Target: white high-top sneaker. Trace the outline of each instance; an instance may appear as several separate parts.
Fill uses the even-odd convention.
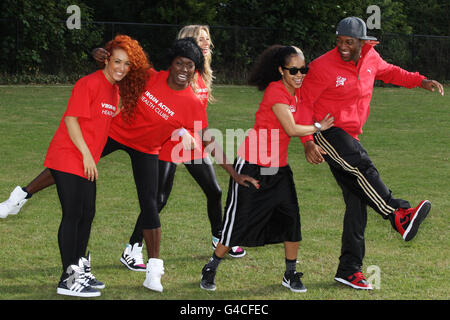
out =
[[[138,244],[140,243],[136,243],[132,245],[131,244],[127,244],[125,249],[124,250],[120,259],[121,262],[128,268],[133,271],[140,271],[145,272],[146,270],[146,266],[143,261],[143,257],[142,253],[143,245]]]
[[[161,284],[161,277],[164,273],[164,271],[163,260],[155,258],[150,258],[148,261],[147,265],[146,274],[146,278],[143,284],[148,289],[160,292],[164,291],[163,290],[163,288]]]
[[[21,187],[17,186],[10,194],[10,198],[5,201],[1,203],[0,204],[0,218],[5,218],[9,215],[14,215],[18,213],[22,207],[22,206],[29,200],[24,198],[27,196],[27,193],[23,191]]]

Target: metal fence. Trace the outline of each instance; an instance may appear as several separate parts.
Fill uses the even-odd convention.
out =
[[[228,83],[241,84],[246,82],[247,75],[256,56],[268,46],[276,43],[295,44],[302,47],[309,62],[335,46],[332,36],[329,42],[318,45],[310,45],[306,39],[289,39],[287,34],[283,30],[264,28],[233,26],[211,26],[210,29],[214,45],[212,66],[216,76],[216,83]],[[418,71],[430,78],[448,82],[450,78],[449,52],[450,48],[450,36],[384,34],[379,38],[380,44],[376,46],[377,50],[386,61],[400,66],[410,71]],[[129,35],[137,39],[148,53],[156,68],[164,68],[164,56],[166,48],[168,48],[182,26],[173,24],[155,24],[94,21],[93,26],[102,34],[102,40],[97,46],[101,46],[119,33]],[[0,20],[0,29],[3,34],[7,35],[16,42],[16,51],[19,50],[23,41],[20,30],[20,21],[10,20]],[[50,62],[40,67],[40,72],[50,74],[63,68],[58,64],[70,64],[70,61],[58,61],[58,52],[54,52],[49,48],[47,54],[51,57]],[[21,68],[15,65],[14,50],[9,52],[7,58],[3,57],[2,64],[7,63],[7,67],[3,66],[0,72],[12,74]],[[95,68],[94,63],[88,67]]]

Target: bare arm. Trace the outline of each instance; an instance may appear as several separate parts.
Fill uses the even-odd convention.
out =
[[[228,160],[223,150],[220,146],[215,140],[208,130],[208,128],[204,128],[202,134],[202,140],[205,147],[216,160],[219,164],[233,179],[235,181],[239,184],[244,186],[249,187],[248,182],[250,182],[255,188],[259,189],[259,181],[247,175],[240,174],[236,172],[232,164]]]
[[[289,106],[285,104],[276,104],[272,106],[272,109],[277,118],[280,122],[284,130],[288,136],[303,136],[310,135],[316,132],[317,128],[312,125],[302,125],[296,124],[293,116],[291,111],[289,110]],[[333,125],[334,118],[329,114],[320,121],[323,131],[329,128]]]

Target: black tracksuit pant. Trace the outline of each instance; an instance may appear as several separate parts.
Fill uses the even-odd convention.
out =
[[[342,237],[342,247],[338,272],[349,273],[360,271],[365,252],[365,242],[364,235],[367,219],[367,204],[385,219],[393,220],[393,212],[399,208],[410,208],[410,204],[405,200],[393,198],[391,191],[382,181],[377,170],[366,151],[359,142],[343,130],[337,127],[333,127],[325,131],[314,135],[315,142],[327,153],[324,157],[339,186],[341,187],[346,207]]]

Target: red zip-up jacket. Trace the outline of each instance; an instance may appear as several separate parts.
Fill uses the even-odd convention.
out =
[[[370,102],[372,96],[374,80],[381,80],[385,82],[409,88],[419,87],[425,77],[417,73],[409,72],[397,66],[390,64],[383,60],[371,45],[365,44],[361,50],[361,56],[357,65],[352,61],[347,62],[342,60],[336,47],[310,63],[308,73],[304,80],[301,89],[301,101],[297,118],[298,124],[310,125],[315,121],[321,121],[329,112],[334,118],[334,125],[344,130],[356,139],[362,132],[362,128],[369,116]],[[301,137],[303,143],[309,140],[313,140],[312,135]]]

